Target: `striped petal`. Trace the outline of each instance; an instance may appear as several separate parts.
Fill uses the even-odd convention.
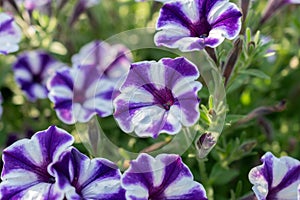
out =
[[[76,54],[72,57],[72,61],[73,65],[95,65],[98,70],[101,76],[106,76],[110,79],[117,79],[129,72],[130,65],[132,58],[130,52],[130,50],[121,44],[111,45],[105,42],[97,40],[89,43],[82,47],[78,54]]]
[[[111,98],[114,90],[115,83],[107,78],[100,75],[94,64],[84,66],[75,66],[72,68],[65,68],[57,71],[55,75],[49,80],[48,85],[49,93],[48,97],[53,103],[58,117],[66,124],[72,124],[76,122],[88,122],[94,115],[98,115],[101,117],[105,117],[111,115],[113,111],[112,102]]]
[[[21,30],[17,24],[15,23],[13,18],[9,15],[5,13],[0,13],[0,54],[4,54],[5,55],[14,52],[18,51],[19,49],[18,43],[21,41],[22,34]]]
[[[207,199],[205,190],[201,184],[194,181],[193,176],[187,166],[181,160],[180,156],[172,154],[161,154],[154,158],[146,154],[140,154],[137,159],[132,161],[128,170],[124,172],[121,182],[126,192],[126,199],[132,200],[135,199],[143,200],[154,199],[165,199],[200,200],[205,200]]]
[[[46,131],[37,132],[31,139],[23,139],[16,142],[3,151],[3,160],[4,164],[1,176],[2,181],[0,185],[0,199],[63,199],[63,194],[59,188],[54,185],[55,181],[55,177],[48,170],[49,166],[54,162],[57,161],[60,156],[74,141],[73,137],[65,131],[54,126],[50,126]]]
[[[22,90],[25,94],[28,99],[33,102],[38,99],[42,99],[47,98],[48,92],[46,85],[49,78],[55,71],[57,69],[63,66],[63,64],[57,61],[53,58],[47,53],[42,51],[29,51],[31,52],[26,52],[20,55],[15,63],[13,67],[15,79],[17,83]]]
[[[110,200],[116,199],[120,200],[125,199],[125,193],[120,184],[121,173],[114,164],[109,161],[105,159],[100,158],[96,158],[91,160],[86,156],[74,148],[73,148],[61,155],[61,159],[52,166],[52,170],[57,180],[58,187],[62,189],[65,193],[67,199],[105,199]]]
[[[151,137],[156,138],[161,133],[166,133],[172,135],[178,133],[181,129],[182,125],[187,126],[191,126],[196,123],[199,118],[199,110],[198,112],[199,101],[197,94],[202,86],[200,82],[194,81],[199,77],[199,73],[196,67],[186,59],[182,58],[171,59],[165,58],[157,62],[153,61],[147,61],[132,64],[130,71],[126,79],[120,89],[120,93],[114,101],[115,111],[114,116],[123,131],[128,133],[134,131],[140,137]]]
[[[182,51],[185,52],[204,49],[207,46],[214,48],[221,44],[225,38],[230,39],[234,39],[238,34],[241,28],[241,21],[240,19],[242,15],[238,8],[235,4],[228,2],[228,0],[176,0],[165,3],[160,12],[160,15],[155,28],[159,31],[155,36],[155,43],[159,46],[165,46],[171,48],[178,48]]]
[[[259,200],[272,199],[297,200],[297,189],[300,182],[300,162],[297,160],[290,157],[286,156],[280,158],[276,158],[272,153],[268,152],[262,157],[261,162],[262,160],[263,164],[252,169],[249,174],[249,178],[250,182],[255,186],[252,188],[256,195]]]

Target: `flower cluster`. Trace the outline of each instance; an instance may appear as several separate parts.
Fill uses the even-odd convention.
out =
[[[39,40],[46,39],[41,43],[51,54],[43,50],[35,50],[25,51],[16,56],[12,55],[8,57],[15,60],[12,70],[16,84],[23,92],[29,101],[34,102],[40,99],[49,99],[59,119],[66,124],[87,123],[95,116],[103,118],[112,115],[123,132],[132,133],[141,138],[149,137],[155,139],[164,133],[168,135],[184,134],[182,130],[204,130],[198,123],[200,118],[207,121],[206,125],[213,125],[219,115],[214,111],[215,107],[224,107],[224,114],[227,105],[214,104],[213,100],[209,102],[209,108],[200,113],[200,99],[198,94],[202,87],[199,69],[203,66],[197,66],[185,57],[162,58],[158,61],[146,61],[134,62],[129,49],[121,44],[111,44],[98,40],[93,41],[85,45],[74,56],[72,50],[76,45],[70,40],[65,46],[70,49],[70,67],[52,57],[63,38],[42,37],[56,28],[61,30],[64,25],[57,23],[65,17],[47,16],[35,11],[46,7],[52,15],[52,4],[56,3],[58,11],[68,2],[61,0],[12,0],[8,2],[19,15],[15,20],[23,27],[27,27],[29,31],[24,34],[27,40],[35,44],[35,34]],[[141,152],[134,161],[121,163],[128,168],[122,173],[116,164],[105,158],[90,158],[71,145],[76,141],[70,133],[55,126],[51,126],[46,130],[38,132],[29,139],[23,139],[15,142],[4,149],[2,154],[3,164],[0,187],[0,199],[53,199],[61,200],[68,199],[147,200],[151,199],[208,200],[204,186],[194,179],[192,172],[178,154],[159,154],[155,157]],[[228,0],[156,0],[152,7],[161,6],[156,24],[156,33],[152,38],[156,46],[163,46],[183,52],[204,51],[211,57],[218,72],[222,73],[225,87],[234,70],[245,74],[265,76],[255,70],[251,71],[238,71],[234,66],[238,63],[250,65],[257,55],[264,51],[259,48],[259,31],[253,42],[251,36],[251,30],[246,28],[248,24],[241,24],[246,21],[250,0],[241,0],[241,8]],[[300,161],[287,156],[278,158],[268,151],[261,159],[262,164],[253,168],[248,175],[255,197],[259,200],[300,200]],[[22,37],[21,30],[13,17],[6,13],[0,13],[0,54],[6,55],[18,51]],[[98,22],[88,9],[100,3],[100,0],[77,0],[68,21],[69,28],[68,33],[77,28],[75,24],[83,12],[87,11],[87,17],[93,27]],[[266,22],[281,7],[288,4],[300,4],[300,0],[270,0],[261,18],[260,25]],[[213,129],[204,132],[195,143],[200,148],[210,149],[218,142],[214,132],[219,135],[221,131]],[[227,57],[225,49],[219,52],[214,49],[221,45],[225,39],[235,40]],[[223,152],[229,152],[231,148],[236,150],[229,159],[236,161],[236,155],[248,148],[243,144],[235,149],[235,143]],[[222,165],[215,164],[211,171],[212,180],[216,165],[221,168],[229,166],[229,162]],[[252,112],[259,110],[264,113],[278,109],[273,107],[269,109],[262,108]],[[2,115],[2,96],[0,92],[0,119]],[[128,10],[120,7],[119,12],[125,14]],[[41,24],[41,35],[35,21]],[[228,155],[220,154],[220,161]],[[129,40],[139,41],[133,36]],[[148,0],[134,0],[139,3]],[[216,94],[216,99],[223,95]],[[53,41],[58,45],[51,46]],[[25,7],[26,14],[22,13]],[[253,118],[250,113],[248,117]]]
[[[75,148],[71,146],[74,141],[73,137],[65,131],[52,125],[47,130],[38,132],[30,139],[23,139],[16,142],[3,151],[3,158],[4,164],[1,176],[2,181],[0,184],[0,199],[104,199],[111,200],[116,199],[120,200],[127,199],[183,199],[206,200],[206,193],[202,185],[194,181],[191,173],[187,166],[184,164],[179,156],[175,155],[162,154],[154,158],[146,154],[141,154],[136,160],[132,161],[128,170],[122,175],[117,166],[108,160],[101,158],[90,159]]]

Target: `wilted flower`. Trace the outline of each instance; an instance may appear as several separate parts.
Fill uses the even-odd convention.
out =
[[[91,160],[88,157],[81,153],[75,148],[71,148],[62,155],[59,161],[54,164],[51,169],[57,178],[57,183],[59,187],[63,190],[65,194],[67,199],[104,199],[108,200],[110,199],[125,200],[125,191],[121,187],[120,178],[121,180],[121,173],[119,169],[111,162],[105,159],[100,158],[96,158]]]
[[[59,188],[54,184],[56,180],[49,170],[50,165],[57,160],[62,153],[64,151],[72,144],[75,139],[65,131],[54,126],[50,126],[47,130],[36,133],[31,139],[24,139],[20,140],[3,150],[3,160],[4,164],[1,176],[2,181],[0,185],[0,199],[63,199],[63,194]]]
[[[111,79],[118,79],[125,74],[128,73],[132,59],[129,49],[124,46],[120,44],[111,45],[107,43],[102,41],[97,40],[89,43],[83,46],[80,50],[78,54],[76,54],[72,57],[72,61],[73,65],[95,65],[101,76],[105,76]]]
[[[228,0],[177,0],[165,3],[161,9],[159,18],[157,22],[156,28],[159,32],[155,36],[155,43],[159,46],[165,46],[171,48],[178,48],[182,51],[185,52],[204,49],[206,46],[214,48],[221,44],[225,38],[230,39],[234,39],[239,34],[241,27],[241,17],[242,15],[239,9],[235,4],[228,2]]]
[[[252,169],[249,174],[249,178],[250,182],[254,185],[252,188],[258,200],[279,199],[292,200],[297,200],[298,188],[300,181],[300,162],[297,160],[290,157],[286,156],[280,158],[276,158],[272,153],[268,152],[262,157],[261,162],[262,160],[263,164]]]
[[[141,200],[156,199],[174,199],[205,200],[207,199],[205,190],[201,184],[193,180],[193,176],[188,167],[181,160],[180,156],[172,154],[161,154],[154,158],[146,154],[140,154],[137,159],[132,161],[128,170],[124,172],[121,182],[122,182],[122,186],[126,192],[126,199],[131,200],[137,199]]]
[[[0,54],[7,54],[18,51],[19,47],[18,44],[21,40],[22,34],[21,30],[17,24],[15,23],[13,18],[7,14],[5,13],[0,13]]]
[[[76,122],[88,122],[93,116],[97,114],[102,117],[105,117],[111,115],[113,111],[112,102],[112,95],[115,83],[106,78],[101,76],[95,66],[96,65],[88,65],[84,66],[75,66],[71,69],[66,67],[57,71],[55,75],[49,80],[48,85],[49,93],[48,97],[54,104],[54,108],[60,120],[67,124],[72,124]]]
[[[128,75],[120,89],[120,94],[114,101],[115,111],[114,116],[123,131],[128,133],[134,131],[139,137],[156,137],[163,132],[174,135],[180,131],[182,126],[191,126],[195,124],[199,117],[199,101],[197,94],[202,86],[200,82],[194,81],[199,77],[199,73],[197,67],[181,56],[180,58],[172,59],[165,58],[157,62],[153,61],[145,61],[132,64]]]
[[[48,92],[46,87],[46,83],[49,77],[54,73],[56,69],[62,66],[63,64],[57,61],[53,58],[47,53],[42,51],[29,51],[31,52],[26,52],[20,55],[15,63],[13,67],[15,79],[17,83],[22,90],[30,101],[35,101],[38,99],[42,99],[47,98]]]

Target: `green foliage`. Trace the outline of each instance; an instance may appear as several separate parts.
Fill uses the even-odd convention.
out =
[[[299,82],[300,72],[300,8],[296,6],[290,6],[283,9],[263,26],[255,30],[264,8],[266,1],[253,1],[245,22],[245,34],[241,38],[243,42],[242,51],[226,88],[227,112],[225,127],[215,147],[205,160],[197,159],[193,144],[182,157],[193,173],[196,180],[201,182],[205,187],[210,199],[238,199],[251,191],[251,186],[248,180],[248,173],[251,168],[258,165],[260,157],[267,151],[271,151],[277,155],[288,155],[300,159],[300,114],[300,86]],[[78,22],[71,28],[68,24],[68,18],[72,13],[76,1],[72,0],[61,10],[53,10],[52,17],[36,11],[33,12],[31,21],[25,10],[21,8],[21,15],[16,15],[18,24],[25,30],[20,52],[32,49],[44,49],[63,62],[70,64],[70,58],[75,53],[86,43],[96,39],[104,40],[120,32],[135,28],[154,27],[161,5],[156,2],[137,3],[133,0],[104,0],[99,4],[81,15]],[[26,137],[28,131],[36,132],[47,128],[51,123],[72,132],[76,132],[75,127],[64,124],[58,120],[51,104],[48,100],[40,100],[35,103],[28,102],[14,81],[11,67],[16,58],[15,54],[0,58],[0,86],[4,99],[3,107],[4,113],[0,122],[0,145],[4,149],[8,134],[17,133],[20,138]],[[157,140],[147,139],[137,139],[125,134],[118,128],[112,116],[104,119],[99,119],[101,125],[110,140],[124,149],[134,152],[139,152],[152,145],[162,142],[168,143],[173,138],[163,135],[159,136]],[[217,114],[214,109],[214,99],[203,82],[204,86],[198,95],[201,99],[200,120],[197,135],[205,133]],[[284,99],[288,102],[284,111],[263,115],[243,123],[238,123],[257,107],[274,105]],[[149,60],[157,60],[163,57],[176,57],[173,53],[151,49],[133,51],[134,61]],[[228,55],[233,46],[233,42],[227,40],[215,50],[220,63],[225,63]],[[88,152],[76,136],[76,146],[83,152]],[[264,35],[272,39],[268,42],[263,41]],[[125,152],[121,155],[128,158]]]

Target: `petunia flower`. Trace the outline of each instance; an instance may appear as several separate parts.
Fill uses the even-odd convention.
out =
[[[78,54],[76,54],[72,57],[73,69],[65,68],[57,71],[55,76],[52,77],[48,84],[48,88],[50,91],[49,98],[53,103],[58,116],[64,123],[71,124],[77,122],[87,122],[96,114],[101,117],[105,117],[111,115],[113,111],[112,102],[112,96],[114,88],[121,77],[129,71],[131,60],[131,55],[129,50],[124,46],[119,44],[113,45],[100,41],[93,41],[82,47]]]
[[[22,90],[25,94],[28,99],[33,102],[38,99],[42,99],[47,98],[48,92],[46,87],[46,83],[49,77],[54,73],[56,69],[62,66],[63,64],[57,61],[53,58],[47,53],[42,51],[30,51],[21,54],[18,58],[13,67],[15,79],[17,83]]]
[[[103,41],[96,40],[89,43],[83,46],[80,50],[78,54],[76,54],[72,57],[72,61],[73,65],[95,65],[101,75],[106,76],[110,79],[118,79],[125,74],[128,73],[132,59],[129,49],[124,46],[120,44],[111,45]]]
[[[7,199],[63,199],[63,194],[60,189],[55,184],[55,178],[49,171],[50,166],[53,162],[57,161],[59,157],[74,141],[73,137],[65,131],[54,126],[50,126],[47,130],[38,132],[30,139],[24,139],[20,140],[3,150],[3,160],[4,164],[1,176],[2,181],[0,184],[0,199],[6,200]]]
[[[131,161],[129,169],[123,173],[121,181],[122,186],[126,192],[126,199],[131,200],[140,199],[138,200],[159,199],[169,199],[192,200],[205,200],[207,199],[205,190],[201,184],[193,180],[193,176],[188,167],[181,160],[180,156],[173,154],[161,154],[154,158],[146,154],[140,154],[136,160]]]
[[[171,48],[179,48],[180,51],[187,52],[197,50],[201,50],[207,47],[215,48],[223,42],[225,38],[231,40],[237,37],[241,28],[241,18],[242,14],[237,6],[227,0],[177,0],[175,1],[171,1],[164,4],[160,11],[160,15],[156,25],[157,32],[154,39],[157,46],[165,46]]]
[[[164,58],[157,62],[153,61],[145,61],[132,64],[128,76],[120,88],[120,93],[114,101],[115,112],[114,116],[123,131],[128,133],[135,131],[136,135],[140,137],[152,137],[156,138],[162,132],[173,135],[179,132],[183,126],[191,126],[195,124],[199,117],[199,109],[198,111],[199,101],[197,94],[202,86],[200,82],[194,81],[199,77],[199,73],[196,67],[190,62],[182,57],[174,59]]]
[[[91,160],[86,156],[74,148],[71,148],[62,155],[59,161],[54,164],[51,169],[57,178],[57,183],[59,187],[63,190],[65,194],[67,199],[95,199],[118,200],[125,200],[125,191],[121,187],[120,178],[121,180],[121,173],[119,169],[111,162],[105,159],[101,158],[96,158]]]
[[[49,94],[48,97],[54,104],[54,108],[56,111],[58,118],[66,124],[73,124],[76,122],[88,122],[94,115],[98,115],[101,117],[105,117],[111,115],[113,111],[112,102],[111,98],[114,90],[115,83],[107,78],[101,76],[97,70],[95,65],[88,65],[84,66],[75,66],[72,68],[65,68],[57,70],[54,76],[52,76],[48,83]]]
[[[252,169],[249,174],[249,178],[250,182],[254,185],[252,188],[258,200],[280,199],[289,200],[297,200],[298,188],[300,181],[300,162],[293,158],[286,156],[280,158],[276,158],[272,153],[268,152],[261,158],[263,164]]]
[[[14,52],[18,51],[19,49],[18,43],[21,41],[22,34],[21,30],[14,20],[11,16],[5,13],[0,13],[0,54],[4,54],[5,55]]]

